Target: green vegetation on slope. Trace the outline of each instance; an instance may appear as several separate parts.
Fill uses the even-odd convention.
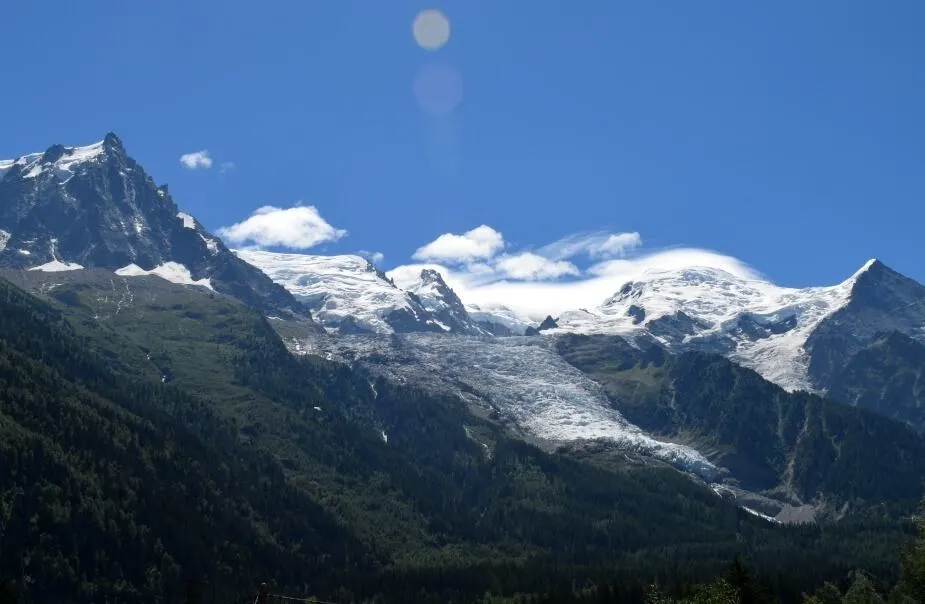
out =
[[[0,473],[0,577],[12,579],[28,601],[175,602],[187,580],[202,582],[219,602],[265,580],[277,589],[339,601],[476,601],[486,593],[575,593],[574,585],[616,582],[627,599],[639,599],[650,582],[676,587],[713,575],[738,553],[769,577],[780,592],[795,594],[861,566],[888,576],[904,534],[903,527],[886,522],[830,527],[775,527],[757,519],[668,468],[601,467],[562,455],[550,455],[505,435],[497,426],[473,417],[459,401],[368,379],[344,366],[316,358],[290,356],[266,320],[233,300],[151,278],[124,279],[84,270],[70,275],[12,275],[42,295],[43,302],[0,280],[0,465],[12,471]]]

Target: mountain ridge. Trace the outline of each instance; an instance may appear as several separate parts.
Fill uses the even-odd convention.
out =
[[[359,255],[316,255],[255,250],[235,250],[238,256],[259,269],[305,304],[324,327],[333,332],[382,334],[416,332],[452,333],[486,335],[469,316],[458,297],[438,275],[423,271],[417,287],[399,288],[370,262]]]

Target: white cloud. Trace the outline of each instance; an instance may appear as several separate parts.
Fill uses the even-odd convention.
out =
[[[191,170],[202,169],[208,169],[212,167],[213,161],[208,150],[203,150],[181,155],[180,160],[179,160],[184,167]]]
[[[604,257],[623,256],[626,252],[631,251],[641,246],[642,242],[641,236],[637,231],[630,233],[622,233],[609,235],[605,240],[589,248],[589,253],[592,258]]]
[[[219,173],[224,174],[232,171],[237,167],[233,162],[227,161],[221,163],[219,167]]]
[[[467,263],[478,260],[489,259],[504,248],[504,240],[502,234],[494,229],[486,225],[482,225],[461,235],[450,233],[442,234],[433,241],[416,250],[412,257],[417,260],[455,263]]]
[[[378,265],[382,263],[384,259],[384,254],[380,252],[373,252],[365,250],[359,250],[356,254],[364,258],[374,265]]]
[[[596,232],[594,233],[581,233],[568,236],[543,247],[538,251],[541,255],[558,260],[568,259],[583,254],[594,259],[622,256],[642,245],[642,238],[638,232],[615,233]]]
[[[674,270],[693,267],[703,267],[719,269],[744,279],[760,279],[762,275],[747,264],[735,258],[708,250],[693,248],[676,248],[662,251],[633,259],[613,259],[592,265],[588,270],[591,275],[603,277],[622,277],[626,280],[638,278],[643,272]]]
[[[258,209],[248,218],[243,221],[228,227],[221,227],[217,233],[233,245],[251,245],[260,247],[277,246],[295,249],[308,249],[321,243],[338,240],[347,234],[346,230],[335,228],[322,218],[315,206],[297,206],[290,208],[280,208],[272,206],[265,206]]]
[[[556,316],[567,310],[596,307],[616,292],[626,282],[638,279],[649,271],[672,270],[688,267],[706,267],[720,269],[742,278],[757,279],[762,277],[746,264],[734,258],[703,249],[679,248],[632,258],[605,261],[592,266],[585,277],[563,281],[513,281],[496,271],[489,274],[482,271],[476,273],[469,271],[469,267],[455,269],[435,264],[423,264],[400,266],[387,273],[401,288],[419,278],[421,268],[430,268],[440,272],[447,284],[455,290],[465,304],[471,303],[487,309],[505,306],[538,321],[549,315]]]
[[[513,279],[524,280],[542,280],[553,279],[569,275],[577,276],[581,273],[574,264],[563,260],[554,260],[529,252],[524,252],[519,254],[505,256],[497,260],[496,267],[504,275]]]

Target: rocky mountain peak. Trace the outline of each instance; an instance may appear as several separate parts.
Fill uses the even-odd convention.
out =
[[[63,145],[57,144],[50,147],[42,156],[40,161],[43,163],[52,163],[56,162],[64,156],[67,150]]]
[[[850,294],[845,305],[822,321],[806,342],[806,349],[810,356],[809,373],[814,383],[820,388],[825,388],[845,359],[867,346],[882,333],[897,332],[920,341],[925,341],[925,286],[893,270],[878,260],[871,260],[847,282],[851,285]]]
[[[446,286],[445,282],[439,272],[433,269],[422,269],[420,277],[423,284],[430,284],[432,283],[441,285]]]
[[[862,266],[851,278],[853,282],[852,295],[858,294],[863,295],[874,294],[876,290],[882,287],[908,287],[919,286],[917,282],[907,278],[892,269],[879,260],[871,259]]]
[[[108,132],[105,136],[103,140],[104,147],[108,150],[119,151],[124,151],[124,147],[122,142],[120,138],[113,132]]]
[[[43,266],[127,270],[131,274],[157,274],[167,278],[182,275],[182,282],[201,284],[238,298],[259,309],[302,314],[306,311],[291,295],[258,270],[237,258],[215,237],[192,218],[181,214],[164,186],[158,187],[144,169],[127,154],[121,140],[110,132],[102,141],[83,147],[50,146],[45,152],[24,155],[14,160],[0,161],[0,230],[4,243],[0,248],[0,267],[40,270]]]
[[[417,282],[408,287],[407,291],[415,295],[425,309],[433,315],[440,325],[448,331],[467,334],[482,335],[488,333],[484,328],[476,323],[470,316],[464,305],[454,290],[448,286],[439,272],[432,269],[423,269]]]

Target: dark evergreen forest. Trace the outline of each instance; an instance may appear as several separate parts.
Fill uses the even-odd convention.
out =
[[[201,294],[150,278],[134,292],[134,306],[101,319],[97,301],[109,282],[65,282],[42,300],[5,281],[0,282],[0,602],[251,602],[261,581],[275,592],[336,602],[476,602],[797,601],[814,592],[821,603],[862,592],[920,599],[923,545],[901,560],[914,535],[914,524],[888,509],[816,525],[778,526],[756,518],[671,468],[545,451],[509,436],[499,426],[473,415],[460,401],[370,378],[351,368],[317,358],[292,356],[264,318],[229,299]],[[728,380],[723,370],[697,370],[702,379]],[[869,484],[858,484],[852,490],[872,498]]]

